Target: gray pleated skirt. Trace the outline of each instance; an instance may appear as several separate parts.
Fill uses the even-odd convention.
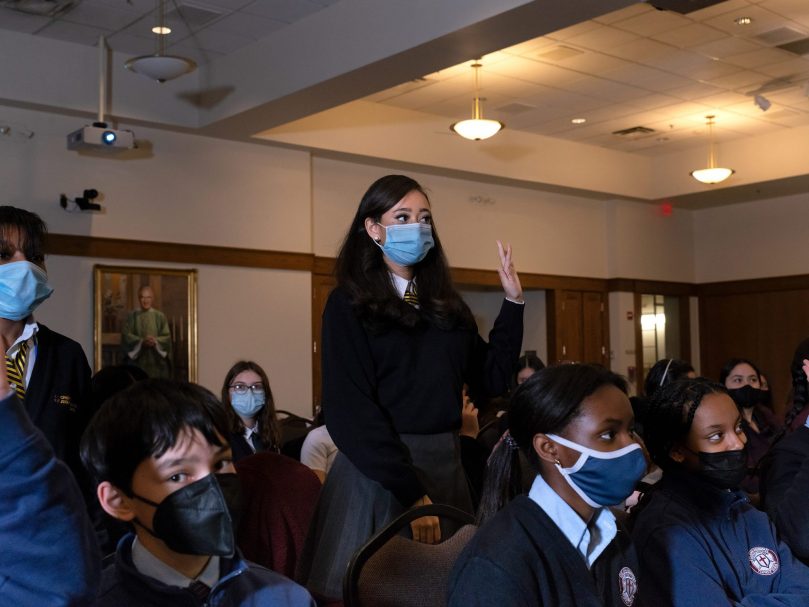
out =
[[[342,582],[348,564],[354,552],[379,530],[407,509],[387,490],[361,473],[344,454],[339,453],[325,481],[304,548],[299,562],[297,580],[319,596],[337,599],[342,598]],[[457,433],[450,432],[434,435],[400,435],[400,439],[408,446],[414,463],[433,503],[449,504],[472,514],[472,503],[460,456],[460,445]],[[449,534],[455,531],[442,523],[442,534]]]

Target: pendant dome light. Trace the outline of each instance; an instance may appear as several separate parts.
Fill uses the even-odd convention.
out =
[[[731,176],[735,171],[729,168],[717,167],[715,157],[715,144],[713,138],[713,127],[715,116],[709,114],[706,118],[709,130],[709,159],[707,168],[694,170],[689,174],[696,180],[705,184],[714,184],[722,182]]]
[[[165,24],[165,9],[164,0],[156,0],[156,9],[158,20],[156,24],[152,29],[156,37],[156,52],[152,55],[139,56],[128,60],[124,65],[127,69],[161,83],[174,79],[195,70],[198,65],[192,60],[184,57],[165,54],[165,38],[171,31]]]
[[[479,95],[479,70],[482,66],[478,59],[471,66],[475,74],[475,92],[473,112],[473,118],[456,122],[449,126],[451,130],[462,137],[471,140],[481,140],[490,138],[506,126],[500,121],[483,118],[480,96]]]

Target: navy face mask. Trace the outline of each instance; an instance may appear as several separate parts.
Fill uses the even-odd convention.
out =
[[[639,444],[635,443],[614,451],[606,452],[597,451],[552,434],[546,434],[547,438],[582,454],[573,466],[566,468],[556,463],[557,468],[570,486],[587,504],[595,508],[615,505],[620,503],[632,494],[638,481],[642,478],[646,470],[646,461]]]

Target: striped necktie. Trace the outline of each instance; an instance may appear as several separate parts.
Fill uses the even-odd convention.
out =
[[[20,399],[24,398],[25,394],[25,374],[28,350],[28,341],[26,340],[21,344],[16,356],[12,359],[7,353],[5,358],[6,362],[6,369],[9,383],[15,390]]]
[[[405,293],[403,298],[405,302],[416,307],[418,307],[419,302],[415,285],[413,281],[409,281],[406,287]]]

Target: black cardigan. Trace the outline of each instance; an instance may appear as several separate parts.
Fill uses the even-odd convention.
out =
[[[337,447],[366,476],[391,491],[404,506],[408,507],[426,493],[411,460],[408,449],[399,438],[400,434],[436,434],[458,429],[460,425],[462,386],[467,382],[471,393],[498,395],[506,390],[521,349],[523,328],[523,306],[505,300],[489,337],[489,345],[482,340],[474,328],[441,329],[427,321],[412,330],[395,327],[381,333],[370,333],[356,315],[347,295],[338,287],[331,294],[324,310],[322,342],[323,406],[327,427]]]
[[[617,534],[588,570],[584,559],[545,512],[527,496],[516,498],[480,529],[464,550],[456,563],[450,579],[448,602],[449,607],[573,607],[624,607],[633,603],[637,589],[637,558],[626,533],[619,527]]]
[[[809,566],[809,486],[809,428],[801,426],[772,447],[771,452],[761,461],[761,478],[760,485],[762,506],[774,523],[783,540],[789,545],[794,555]]]

